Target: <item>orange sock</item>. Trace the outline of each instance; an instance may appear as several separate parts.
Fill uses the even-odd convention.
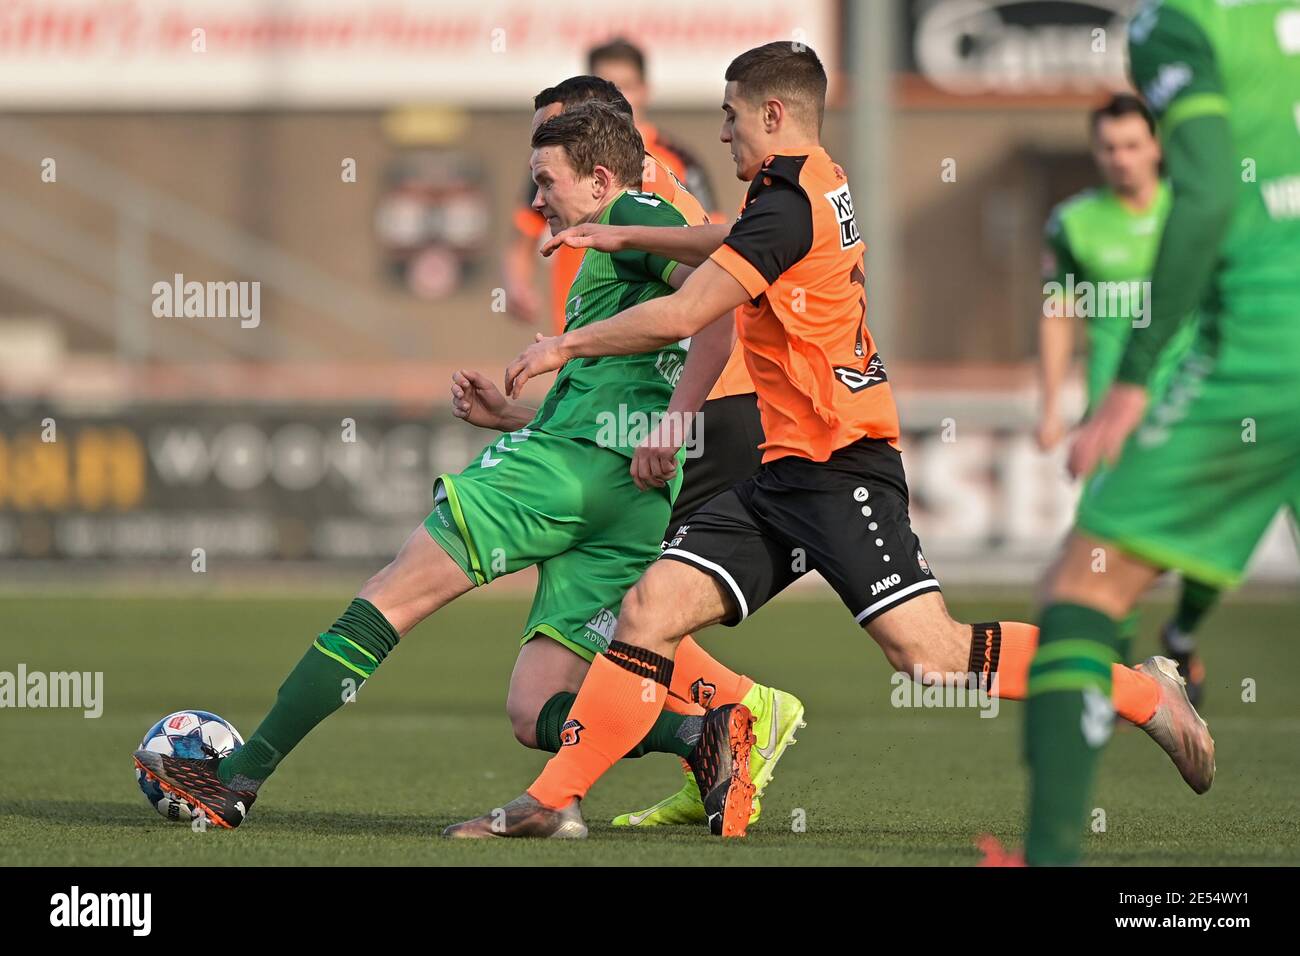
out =
[[[1159,702],[1159,686],[1153,677],[1133,668],[1117,663],[1112,666],[1112,703],[1118,715],[1139,726],[1147,722],[1154,714]]]
[[[972,625],[973,635],[970,670],[978,675],[990,668],[997,674],[997,691],[1000,699],[1023,700],[1027,695],[1029,669],[1038,644],[1038,627],[1020,622],[994,622]],[[1138,725],[1145,723],[1154,714],[1159,698],[1159,689],[1155,680],[1148,675],[1119,663],[1112,665],[1112,702],[1118,715]]]
[[[542,804],[558,810],[575,798],[581,799],[600,776],[647,735],[664,707],[673,667],[672,660],[646,650],[614,640],[604,655],[597,655],[583,682],[561,732],[562,746],[527,791]]]
[[[1029,667],[1038,644],[1038,627],[1017,622],[995,622],[972,625],[973,633],[970,670],[978,676],[984,674],[997,674],[997,697],[1010,700],[1023,700],[1027,695]]]
[[[740,702],[753,686],[753,680],[730,670],[706,652],[689,634],[680,641],[674,660],[673,682],[669,692],[679,698],[709,708]]]

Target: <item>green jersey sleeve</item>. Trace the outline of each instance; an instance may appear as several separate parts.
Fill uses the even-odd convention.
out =
[[[1173,198],[1151,279],[1148,325],[1133,328],[1115,378],[1123,383],[1147,385],[1163,349],[1190,313],[1200,305],[1211,284],[1220,245],[1230,224],[1236,186],[1236,169],[1226,99],[1212,44],[1195,20],[1181,11],[1156,2],[1142,9],[1130,24],[1130,61],[1134,83],[1142,92],[1159,122]]]
[[[610,209],[609,221],[610,225],[631,225],[673,227],[687,226],[687,222],[681,213],[671,204],[655,194],[628,190]],[[664,257],[636,250],[625,250],[611,254],[611,258],[619,268],[650,279],[666,283],[678,263]]]
[[[1130,68],[1133,81],[1159,122],[1162,136],[1167,139],[1179,124],[1197,116],[1228,114],[1228,103],[1211,41],[1199,25],[1185,12],[1163,2],[1148,2],[1134,18],[1129,27]]]

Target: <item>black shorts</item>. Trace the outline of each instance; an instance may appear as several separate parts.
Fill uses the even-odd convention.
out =
[[[702,453],[700,457],[687,460],[684,467],[683,482],[665,532],[665,542],[678,525],[718,494],[728,490],[737,483],[753,476],[761,466],[762,453],[758,447],[764,439],[755,393],[748,393],[707,401],[692,430],[692,440],[699,439]]]
[[[754,476],[713,499],[677,527],[661,557],[692,564],[714,577],[733,598],[736,612],[724,623],[736,625],[809,570],[821,572],[862,626],[890,608],[939,587],[910,525],[906,480],[899,452],[883,440],[863,439],[834,453],[826,463],[788,456],[764,465]]]

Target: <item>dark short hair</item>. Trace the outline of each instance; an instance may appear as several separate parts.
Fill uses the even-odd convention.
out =
[[[538,110],[555,103],[559,103],[566,109],[579,103],[595,100],[611,104],[630,118],[633,114],[632,106],[612,82],[593,75],[579,75],[567,78],[554,86],[544,89],[534,97],[534,111]]]
[[[607,167],[621,185],[639,187],[642,180],[645,151],[642,138],[629,117],[608,103],[594,100],[578,104],[541,124],[533,134],[531,144],[534,149],[550,146],[562,146],[578,176],[589,176],[597,165]]]
[[[789,41],[776,41],[749,50],[736,57],[727,68],[724,80],[737,83],[739,93],[751,103],[775,97],[809,121],[815,119],[816,128],[820,129],[824,112],[828,77],[815,51],[806,45]]]
[[[1126,93],[1120,93],[1112,96],[1110,100],[1090,113],[1089,122],[1089,133],[1095,136],[1101,119],[1114,119],[1130,115],[1138,115],[1143,119],[1152,135],[1156,133],[1156,125],[1152,114],[1140,97]]]
[[[587,55],[588,70],[594,73],[597,63],[604,61],[618,61],[630,63],[636,68],[639,78],[644,80],[646,76],[645,59],[644,54],[640,48],[623,38],[617,37],[605,43],[592,48]]]

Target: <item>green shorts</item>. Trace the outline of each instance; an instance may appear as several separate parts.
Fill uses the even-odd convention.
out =
[[[1300,505],[1300,354],[1288,360],[1295,334],[1275,337],[1271,362],[1267,336],[1220,350],[1199,345],[1183,359],[1164,395],[1153,404],[1141,426],[1132,435],[1115,465],[1089,479],[1080,502],[1077,523],[1082,531],[1115,544],[1134,556],[1209,584],[1225,587],[1239,584],[1253,551],[1279,510]]]
[[[610,644],[623,596],[657,556],[672,505],[666,490],[639,491],[629,475],[629,458],[588,441],[522,429],[493,440],[459,475],[443,474],[434,481],[435,507],[423,524],[433,538],[453,557],[476,586],[536,564],[539,574],[536,594],[520,644],[539,634],[553,638],[589,661]]]

